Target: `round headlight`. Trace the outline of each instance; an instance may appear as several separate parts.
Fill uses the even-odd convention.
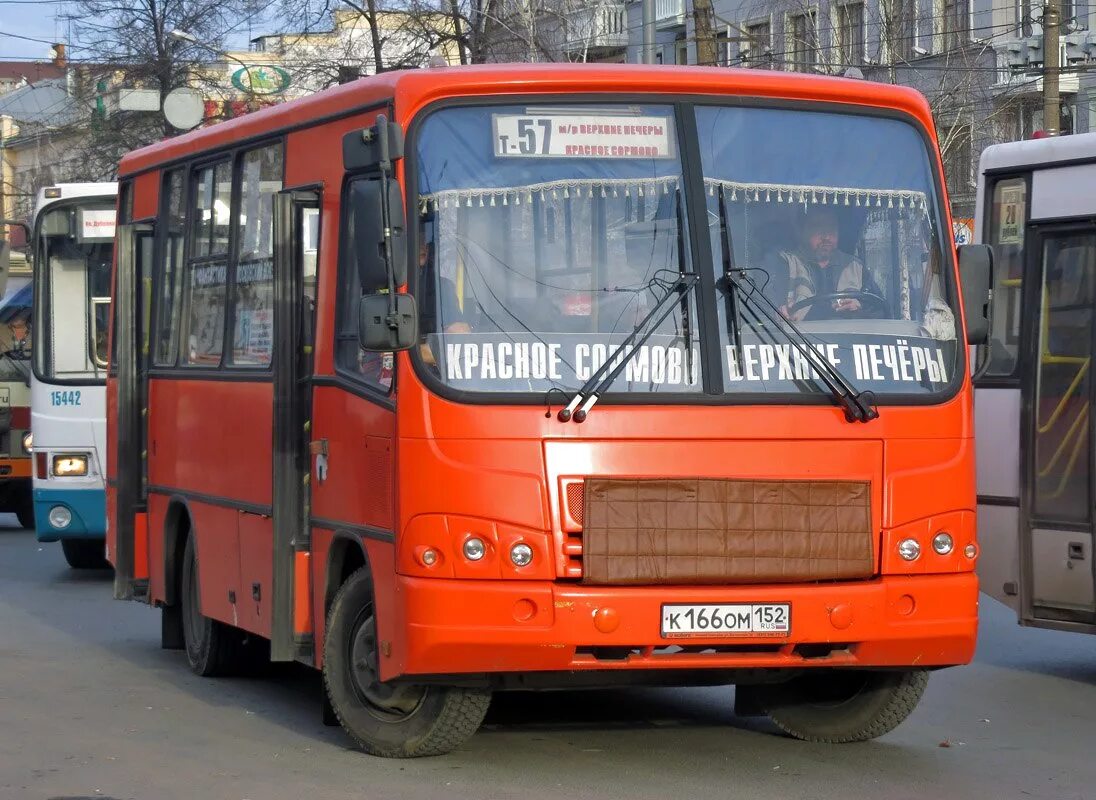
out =
[[[484,542],[481,539],[473,537],[466,540],[463,545],[463,553],[466,558],[471,561],[476,561],[480,560],[484,557],[486,550]]]
[[[528,544],[522,543],[517,543],[511,548],[510,557],[513,564],[518,567],[523,567],[531,563],[533,556],[533,550]]]
[[[438,554],[436,550],[429,548],[422,552],[420,557],[421,563],[425,566],[431,566],[438,562]]]
[[[976,545],[972,544],[968,544],[964,549],[964,555],[969,559],[974,559],[977,554],[977,549]]]
[[[32,450],[32,443],[33,441],[32,432],[27,431],[23,436],[22,441],[22,446],[25,453],[30,454]]]
[[[72,520],[72,513],[67,507],[58,505],[51,508],[48,513],[48,521],[53,528],[60,529],[68,528]]]
[[[946,555],[953,551],[954,543],[952,536],[948,533],[943,531],[936,534],[933,539],[932,544],[934,550],[937,554]]]
[[[901,541],[898,546],[898,551],[901,558],[908,561],[914,561],[919,557],[921,550],[919,542],[916,539],[908,538]]]

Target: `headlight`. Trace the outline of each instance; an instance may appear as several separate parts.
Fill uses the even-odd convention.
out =
[[[518,567],[524,567],[531,563],[533,556],[533,550],[528,544],[522,543],[517,543],[511,548],[510,555],[512,563]]]
[[[952,537],[948,532],[942,531],[935,535],[932,542],[933,549],[937,554],[946,555],[950,553],[954,547],[954,542]]]
[[[901,541],[898,546],[898,551],[901,558],[907,561],[914,561],[919,557],[921,550],[920,544],[916,539],[908,538]]]
[[[481,539],[473,537],[466,540],[463,545],[463,553],[466,558],[471,561],[478,561],[482,559],[486,552],[486,547],[484,543]]]
[[[72,520],[72,515],[70,510],[64,506],[53,506],[48,513],[48,518],[50,525],[56,529],[63,529],[68,527]]]
[[[28,431],[23,436],[22,441],[22,445],[23,449],[26,454],[30,454],[32,450],[32,433]]]
[[[52,464],[52,474],[57,477],[86,476],[88,473],[88,457],[85,455],[58,455],[53,457]]]

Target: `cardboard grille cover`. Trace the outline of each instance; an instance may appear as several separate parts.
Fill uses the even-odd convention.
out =
[[[612,479],[590,478],[585,481],[583,548],[583,582],[593,584],[703,584],[785,582],[867,578],[874,573],[869,482],[731,480],[727,479]]]

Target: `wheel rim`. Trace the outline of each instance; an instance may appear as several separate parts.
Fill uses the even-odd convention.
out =
[[[388,684],[380,681],[377,660],[378,650],[375,623],[371,605],[360,611],[351,629],[347,651],[349,655],[348,671],[353,689],[359,700],[372,716],[386,722],[394,722],[404,720],[414,715],[420,708],[427,692],[425,687]]]

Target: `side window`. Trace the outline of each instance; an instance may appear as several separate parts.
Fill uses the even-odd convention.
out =
[[[349,200],[353,195],[349,188],[352,184],[348,184],[348,191],[343,193],[344,203],[341,227],[341,245],[337,295],[335,363],[339,372],[380,392],[389,393],[392,387],[394,370],[394,354],[365,352],[359,347],[358,326],[358,316],[359,302],[362,295],[361,283],[356,264],[351,256],[359,246],[355,240],[353,226],[349,224]]]
[[[1026,206],[1026,178],[1010,178],[997,181],[993,188],[991,204],[987,214],[989,226],[983,241],[991,245],[994,255],[994,280],[990,340],[986,354],[988,360],[984,374],[988,376],[1007,377],[1014,373],[1017,365],[1021,323],[1021,300],[1025,236],[1027,219]]]
[[[215,165],[198,169],[192,173],[192,186],[190,199],[191,239],[183,288],[182,331],[183,364],[193,366],[220,366],[224,337],[227,262],[229,241],[232,173],[230,162],[225,161]]]
[[[283,147],[279,144],[249,151],[239,161],[240,177],[240,206],[237,213],[237,228],[234,293],[234,318],[231,362],[236,365],[267,366],[271,362],[273,339],[273,197],[282,187],[283,161]]]
[[[179,169],[167,174],[164,183],[164,201],[162,205],[160,223],[163,239],[161,259],[156,280],[156,294],[154,316],[156,327],[153,363],[158,366],[174,366],[177,360],[178,348],[178,279],[183,262],[185,225],[185,207],[184,202],[185,170]]]

